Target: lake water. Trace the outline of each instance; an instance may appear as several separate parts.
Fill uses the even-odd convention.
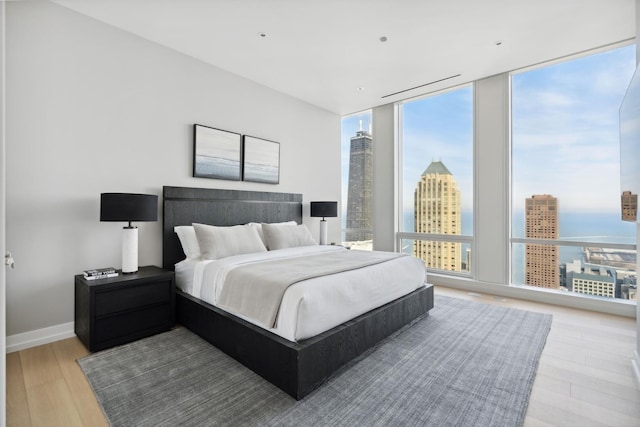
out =
[[[597,242],[606,242],[635,244],[636,236],[636,228],[635,223],[621,221],[619,213],[588,213],[578,212],[561,214],[559,220],[559,231],[560,239],[569,240],[587,240]],[[525,238],[524,212],[514,214],[512,228],[514,238]],[[471,212],[463,212],[461,216],[463,235],[471,235],[473,231],[473,217]],[[414,221],[413,212],[404,212],[404,231],[414,231]]]
[[[200,176],[209,176],[213,178],[236,180],[240,180],[240,163],[238,160],[200,155],[196,155],[195,169],[195,173]]]
[[[279,166],[268,165],[257,163],[245,162],[244,178],[248,181],[270,183],[278,183],[279,179]]]

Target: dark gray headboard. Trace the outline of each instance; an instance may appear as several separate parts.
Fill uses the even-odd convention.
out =
[[[279,193],[214,189],[163,186],[163,268],[173,270],[176,263],[184,259],[184,254],[176,234],[173,230],[174,226],[199,223],[222,226],[228,226],[244,224],[251,222],[280,222],[293,220],[300,224],[302,223],[302,195],[293,193]]]

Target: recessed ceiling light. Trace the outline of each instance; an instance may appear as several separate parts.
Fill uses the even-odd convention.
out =
[[[385,36],[383,36],[379,38],[380,42],[385,42],[389,39]]]

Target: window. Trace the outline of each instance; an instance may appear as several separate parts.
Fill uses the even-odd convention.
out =
[[[471,267],[471,247],[473,232],[473,87],[470,85],[420,99],[406,102],[400,105],[401,175],[401,187],[399,204],[402,208],[400,230],[398,234],[401,250],[424,260],[428,269],[451,272],[468,273]]]
[[[372,133],[371,110],[342,119],[342,205],[343,231],[342,236],[343,244],[353,249],[366,250],[372,250],[373,243],[372,216],[373,154],[372,150],[374,141]]]
[[[619,109],[635,67],[635,46],[627,46],[518,73],[512,74],[512,242],[511,249],[512,283],[573,292],[602,297],[629,298],[636,290],[635,224],[621,221],[619,154]]]

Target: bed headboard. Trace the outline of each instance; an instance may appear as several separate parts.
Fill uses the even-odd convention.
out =
[[[228,226],[244,224],[251,222],[280,222],[293,220],[300,224],[302,223],[302,195],[293,193],[280,193],[181,187],[163,186],[163,268],[173,270],[176,263],[184,259],[184,254],[177,236],[173,230],[174,226],[198,223],[222,226]]]

